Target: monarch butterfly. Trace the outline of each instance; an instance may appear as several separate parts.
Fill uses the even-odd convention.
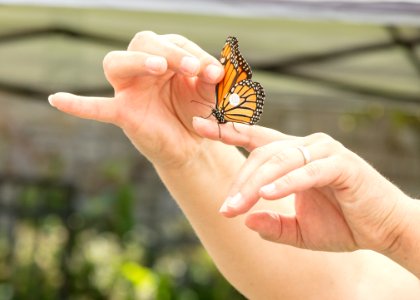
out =
[[[242,55],[239,50],[238,41],[235,37],[229,35],[221,52],[220,62],[224,67],[225,75],[221,82],[216,85],[216,101],[215,106],[212,110],[211,114],[215,117],[219,124],[230,122],[234,122],[248,124],[252,125],[258,122],[262,113],[265,96],[264,90],[260,83],[251,80],[252,74],[251,68]],[[219,137],[221,136],[219,126]]]

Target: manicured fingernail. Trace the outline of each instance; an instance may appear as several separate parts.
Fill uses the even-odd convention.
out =
[[[276,190],[276,185],[273,183],[266,185],[260,188],[260,191],[266,194],[271,194],[275,192]]]
[[[155,72],[159,72],[163,70],[165,67],[166,62],[164,58],[163,57],[155,56],[151,56],[147,58],[145,62],[145,66],[150,70]]]
[[[194,75],[198,73],[200,65],[200,61],[197,58],[189,56],[186,56],[182,58],[180,66],[181,70],[189,75]]]
[[[227,206],[236,209],[234,208],[238,208],[242,206],[244,202],[243,198],[241,194],[242,193],[238,193],[232,197],[228,197],[226,201],[225,202]]]
[[[243,197],[242,197],[241,193],[237,193],[236,195],[227,197],[225,201],[219,210],[220,213],[226,213],[233,210],[239,209],[244,203]]]
[[[215,81],[218,79],[222,72],[222,70],[219,66],[211,64],[207,66],[205,70],[206,75],[211,81]]]
[[[54,95],[50,95],[48,98],[49,104],[53,107],[55,107],[55,105],[54,105],[52,100],[53,96]]]
[[[220,213],[225,213],[229,211],[229,209],[226,202],[225,201],[219,210]]]
[[[204,117],[194,116],[193,119],[193,124],[198,125],[210,126],[213,125],[213,121],[212,121],[208,119],[202,118]]]

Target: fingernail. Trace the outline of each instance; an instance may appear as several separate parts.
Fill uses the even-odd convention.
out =
[[[182,71],[188,74],[189,75],[193,75],[197,74],[200,66],[200,62],[197,58],[189,56],[186,56],[182,58],[180,67]]]
[[[274,183],[270,183],[270,184],[264,186],[260,188],[260,191],[266,194],[271,194],[276,191],[276,185]]]
[[[214,123],[210,120],[206,119],[202,117],[197,116],[193,116],[193,123],[195,124],[206,125],[210,125]]]
[[[206,67],[205,72],[207,76],[211,81],[215,81],[218,79],[222,72],[222,70],[219,66],[211,64]]]
[[[54,105],[52,100],[53,96],[54,95],[50,95],[48,98],[49,104],[53,107],[55,107],[55,105]]]
[[[157,56],[150,56],[152,57],[148,57],[145,62],[145,66],[150,70],[155,72],[159,72],[161,71],[165,68],[165,64],[166,62],[164,58]]]
[[[220,213],[224,213],[228,212],[229,209],[226,202],[225,201],[219,210]]]
[[[225,202],[228,207],[236,209],[242,206],[244,202],[241,193],[238,193],[232,197],[228,197]]]
[[[220,213],[226,213],[232,210],[232,209],[235,210],[240,208],[244,203],[243,197],[242,197],[241,193],[237,193],[236,195],[227,197],[225,201],[219,210]]]

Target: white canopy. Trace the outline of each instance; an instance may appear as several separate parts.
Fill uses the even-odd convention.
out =
[[[29,0],[0,0],[0,4],[57,6],[78,7],[110,8],[115,9],[172,12],[218,15],[223,15],[255,17],[278,17],[295,18],[340,20],[362,22],[392,24],[403,24],[420,25],[420,0],[395,1],[391,0],[340,0],[336,1],[308,0],[235,0],[141,0]]]

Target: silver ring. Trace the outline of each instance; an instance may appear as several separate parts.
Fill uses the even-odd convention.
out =
[[[304,165],[308,164],[311,160],[311,156],[309,151],[306,147],[302,146],[297,146],[297,149],[302,153],[304,160]]]

